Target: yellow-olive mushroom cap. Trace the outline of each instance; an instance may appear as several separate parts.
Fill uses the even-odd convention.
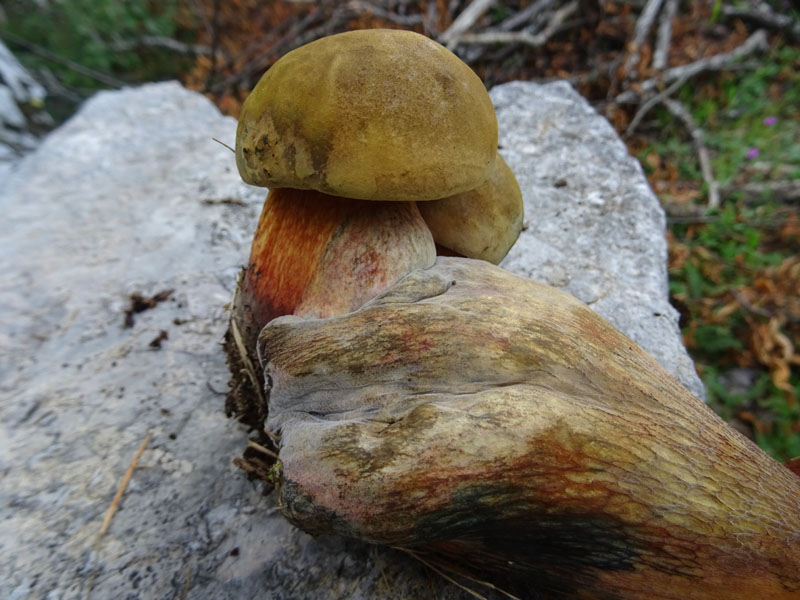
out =
[[[504,160],[498,153],[486,181],[475,189],[443,199],[418,204],[419,210],[438,244],[469,258],[481,259],[496,264],[504,258],[521,232],[524,212],[521,191],[513,173]]]
[[[263,76],[242,107],[237,134],[236,163],[243,180],[253,185],[317,190],[327,194],[367,200],[434,200],[475,188],[485,180],[497,149],[497,122],[491,101],[480,79],[467,65],[438,43],[414,32],[391,30],[360,30],[323,38],[284,55]]]

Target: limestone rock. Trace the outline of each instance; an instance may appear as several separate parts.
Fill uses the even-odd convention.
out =
[[[221,412],[228,376],[220,343],[228,319],[225,311],[239,267],[246,259],[265,191],[241,184],[230,152],[210,139],[214,137],[232,145],[236,126],[203,98],[172,82],[98,94],[29,156],[0,185],[0,253],[0,473],[0,598],[85,598],[90,585],[93,598],[149,597],[234,598],[463,598],[464,593],[400,553],[336,538],[311,539],[274,513],[274,498],[266,497],[231,464],[247,438],[245,430]],[[573,293],[645,347],[697,394],[701,389],[680,342],[674,311],[667,305],[663,217],[641,173],[608,126],[567,85],[508,84],[491,92],[498,109],[502,152],[520,180],[530,226],[504,265]],[[98,531],[123,474],[148,431],[154,434],[101,544],[95,546]],[[172,294],[143,312],[133,312],[132,293],[151,298],[168,289]]]
[[[7,47],[0,40],[0,178],[4,177],[11,170],[11,163],[23,154],[35,148],[38,140],[30,131],[31,122],[20,108],[24,106],[29,114],[31,121],[39,126],[52,126],[52,119],[42,108],[45,96],[45,90],[17,60]]]

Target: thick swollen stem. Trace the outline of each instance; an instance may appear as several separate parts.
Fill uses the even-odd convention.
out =
[[[289,314],[322,318],[343,314],[355,310],[415,268],[427,268],[434,263],[436,252],[431,235],[414,202],[375,202],[333,197],[314,191],[281,188],[270,191],[259,221],[242,287],[242,300],[249,313],[247,320],[257,334],[266,323],[279,316]]]
[[[282,511],[294,524],[313,534],[336,533],[371,542],[408,548],[434,562],[508,581],[522,597],[641,600],[787,600],[800,598],[800,479],[723,422],[631,341],[574,298],[481,261],[440,257],[432,268],[411,273],[373,303],[347,315],[321,320],[274,321],[263,329],[259,341],[271,385],[269,428],[281,432],[278,490]]]
[[[315,191],[279,188],[269,191],[255,234],[248,266],[244,273],[233,302],[228,344],[234,378],[234,394],[242,385],[250,390],[244,396],[259,397],[262,374],[255,350],[257,337],[262,327],[276,317],[293,314],[303,317],[324,318],[344,314],[357,309],[414,269],[431,267],[437,254],[431,234],[414,202],[374,202],[329,196]],[[240,414],[249,410],[235,404],[248,401],[241,399],[233,402],[229,399],[228,411]],[[252,424],[257,423],[266,412],[262,406],[258,417],[246,419]],[[236,374],[244,369],[248,373],[245,379]]]

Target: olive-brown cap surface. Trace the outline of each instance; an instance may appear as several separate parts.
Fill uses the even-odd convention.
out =
[[[450,196],[476,187],[483,182],[494,159],[497,146],[497,124],[493,106],[482,82],[467,65],[438,43],[414,32],[389,30],[363,30],[328,36],[286,54],[268,70],[245,102],[239,120],[236,148],[236,163],[243,180],[254,185],[317,190],[328,194],[368,200],[429,200]]]

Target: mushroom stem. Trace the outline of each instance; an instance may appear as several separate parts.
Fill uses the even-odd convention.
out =
[[[251,388],[253,380],[262,382],[262,374],[255,350],[257,337],[262,327],[276,317],[291,314],[303,317],[325,318],[351,312],[382,292],[412,269],[431,267],[437,254],[431,233],[413,202],[375,202],[329,196],[316,191],[277,187],[269,192],[255,233],[248,265],[233,303],[231,317],[241,335],[242,344],[226,343],[234,379],[234,392],[242,395],[242,385],[251,400],[238,400],[247,403],[261,395]],[[229,398],[228,412],[240,414],[248,412]],[[237,360],[230,353],[241,353],[241,345],[246,350],[248,360]],[[258,411],[259,417],[246,420],[255,427],[265,414],[265,408]],[[248,371],[246,379],[236,373],[243,368]]]
[[[437,561],[509,582],[522,597],[643,600],[788,599],[800,597],[800,479],[731,428],[669,375],[639,347],[574,298],[481,261],[440,257],[432,268],[411,273],[382,296],[360,310],[328,320],[273,321],[260,333],[265,369],[272,380],[269,427],[282,430],[279,502],[286,517],[312,535],[336,533],[375,543],[405,547]]]

